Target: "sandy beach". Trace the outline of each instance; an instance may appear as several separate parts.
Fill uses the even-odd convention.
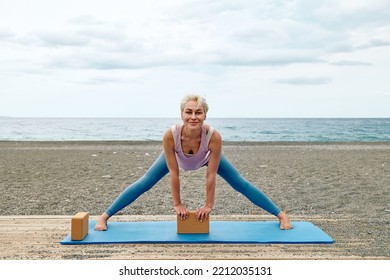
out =
[[[337,241],[327,246],[301,245],[209,245],[200,247],[177,245],[136,245],[78,246],[71,248],[57,244],[69,231],[69,217],[80,211],[89,211],[93,219],[104,211],[122,190],[141,176],[161,152],[161,142],[117,142],[103,141],[98,142],[0,142],[0,209],[1,231],[0,244],[1,248],[0,259],[74,259],[129,258],[133,259],[156,258],[180,258],[211,259],[215,258],[282,259],[390,259],[390,143],[246,143],[224,143],[224,154],[248,180],[261,188],[279,207],[289,214],[291,219],[312,221]],[[153,188],[113,218],[120,220],[146,220],[174,218],[169,182],[167,176]],[[222,178],[217,178],[215,208],[212,213],[214,219],[249,220],[274,218],[232,189]],[[182,199],[190,209],[195,209],[204,203],[205,169],[181,173],[182,187]],[[41,234],[47,238],[46,249],[51,246],[57,251],[56,255],[50,254],[33,246],[22,249],[27,243],[11,239],[11,231],[17,229],[18,218],[23,219],[24,223],[32,222],[36,234]],[[46,225],[45,231],[40,231],[34,219]],[[33,236],[31,243],[37,244]],[[49,226],[55,220],[56,226]]]

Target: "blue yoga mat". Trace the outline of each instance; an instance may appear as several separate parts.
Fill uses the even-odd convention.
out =
[[[235,243],[239,244],[250,243],[254,243],[275,244],[279,243],[292,244],[319,244],[332,243],[335,241],[318,227],[310,222],[302,221],[293,222],[294,229],[290,230],[280,230],[278,221],[257,221],[253,222],[243,221],[210,221],[210,234],[177,234],[176,229],[176,221],[159,221],[137,222],[108,222],[108,231],[95,231],[94,228],[96,221],[90,221],[89,226],[89,234],[81,241],[72,241],[69,234],[59,243],[66,245],[97,244],[130,243]]]

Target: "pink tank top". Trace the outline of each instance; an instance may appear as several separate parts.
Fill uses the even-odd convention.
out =
[[[208,133],[206,133],[206,128],[204,125],[202,128],[201,137],[201,141],[199,149],[197,153],[192,155],[187,155],[183,153],[181,142],[181,138],[182,124],[177,126],[172,127],[172,129],[175,145],[175,149],[174,147],[176,157],[179,167],[185,170],[196,170],[202,167],[207,165],[209,161],[210,152],[208,148],[208,144],[210,139],[213,132],[213,128],[211,126]]]

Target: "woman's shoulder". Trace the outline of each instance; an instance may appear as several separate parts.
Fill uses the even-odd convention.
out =
[[[173,130],[174,126],[170,126],[172,127],[167,128],[164,133],[163,136],[163,140],[166,141],[164,140],[169,140],[173,139]]]
[[[215,130],[211,125],[205,124],[204,123],[205,130],[206,128],[206,133],[210,132],[211,131],[215,131]]]
[[[213,132],[211,139],[214,139],[220,141],[222,140],[222,136],[221,135],[218,131],[214,129]]]
[[[220,134],[219,133],[213,126],[206,124],[204,126],[206,130],[206,133],[210,133],[209,132]]]
[[[180,127],[180,124],[174,124],[165,130],[165,131],[163,135],[163,142],[167,142],[174,143],[174,142],[178,128]]]
[[[209,125],[205,125],[206,130],[206,134],[209,138],[209,140],[208,142],[212,141],[215,142],[221,142],[222,140],[222,138],[219,132],[213,127]]]

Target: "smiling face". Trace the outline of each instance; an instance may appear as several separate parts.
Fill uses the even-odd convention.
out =
[[[206,118],[206,114],[203,108],[198,106],[198,102],[194,101],[188,101],[185,105],[181,115],[183,122],[183,123],[187,128],[192,129],[200,129],[202,126]]]

